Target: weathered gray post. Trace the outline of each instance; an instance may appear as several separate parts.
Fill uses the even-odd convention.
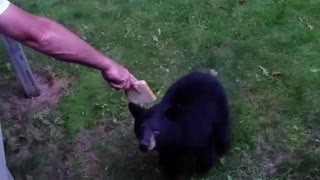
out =
[[[30,98],[39,96],[40,94],[39,89],[38,89],[36,84],[31,70],[27,59],[19,42],[16,41],[8,37],[4,36],[0,34],[2,40],[4,44],[11,62],[14,67],[17,77],[23,89],[26,98]]]
[[[17,77],[23,89],[26,98],[30,98],[35,97],[40,95],[39,89],[38,89],[31,70],[27,59],[20,44],[16,41],[8,37],[4,36],[0,34],[2,40],[4,44],[10,60],[12,64],[14,67]],[[3,138],[1,128],[1,122],[0,125],[0,179],[7,180],[13,180],[13,178],[10,172],[7,167],[3,142]]]

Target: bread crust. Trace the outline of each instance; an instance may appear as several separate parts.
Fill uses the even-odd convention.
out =
[[[126,91],[126,95],[129,101],[133,103],[138,104],[150,103],[156,100],[156,97],[152,91],[144,80],[140,80],[136,82],[136,83],[140,92],[138,92],[134,89],[130,89]]]

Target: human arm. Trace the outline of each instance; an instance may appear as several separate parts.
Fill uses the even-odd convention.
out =
[[[0,33],[12,38],[29,47],[54,58],[62,61],[84,65],[101,71],[103,76],[113,88],[117,90],[126,89],[133,87],[135,88],[134,83],[136,80],[132,74],[125,68],[95,49],[76,35],[58,23],[47,18],[33,15],[23,10],[11,3],[4,13],[0,17]]]

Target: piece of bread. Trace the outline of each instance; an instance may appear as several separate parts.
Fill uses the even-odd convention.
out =
[[[136,83],[140,92],[138,92],[134,89],[130,89],[126,91],[126,95],[129,101],[133,103],[138,104],[150,103],[156,100],[156,97],[152,91],[144,80],[139,80],[141,81],[137,81]]]

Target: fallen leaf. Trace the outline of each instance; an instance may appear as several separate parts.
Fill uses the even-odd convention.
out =
[[[198,24],[198,27],[203,29],[207,29],[206,26]]]
[[[217,76],[218,74],[218,72],[216,70],[212,69],[211,68],[210,72],[212,76]]]
[[[232,177],[229,175],[227,175],[227,179],[230,180],[232,180]]]
[[[311,69],[310,71],[314,73],[318,73],[316,72],[320,71],[320,69]]]
[[[312,30],[314,29],[314,26],[308,23],[307,24],[307,29],[311,31]]]
[[[113,118],[113,123],[117,124],[118,122],[119,121],[115,118]]]
[[[280,72],[272,72],[272,76],[275,77],[281,76],[283,74]]]
[[[157,94],[158,97],[160,95],[161,91],[160,89],[159,92],[158,90],[156,94]]]
[[[224,165],[225,165],[225,158],[221,158],[220,161],[221,164]]]
[[[9,71],[11,71],[11,64],[10,63],[6,63],[6,66]]]
[[[158,42],[159,42],[158,37],[156,35],[152,35],[152,37],[153,41]]]
[[[261,66],[258,67],[262,70],[263,74],[263,75],[268,76],[269,76],[269,71],[263,67]]]

